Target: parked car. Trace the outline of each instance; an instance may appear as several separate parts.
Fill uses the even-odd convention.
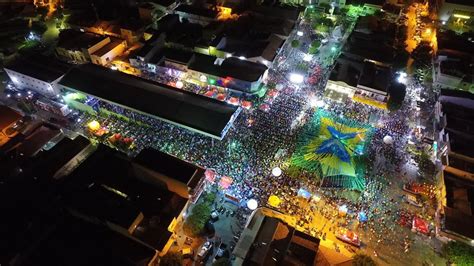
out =
[[[198,253],[198,257],[199,259],[203,259],[209,252],[212,248],[213,247],[213,243],[210,241],[206,241],[203,245]]]

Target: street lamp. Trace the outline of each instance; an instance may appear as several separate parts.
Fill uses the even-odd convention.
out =
[[[297,84],[302,83],[304,81],[304,77],[300,74],[295,73],[291,73],[289,77],[290,82]]]
[[[278,177],[281,176],[282,172],[281,168],[277,167],[276,167],[272,169],[272,174],[274,177]]]
[[[247,207],[251,210],[253,211],[254,210],[258,207],[258,203],[255,199],[251,199],[247,201]]]

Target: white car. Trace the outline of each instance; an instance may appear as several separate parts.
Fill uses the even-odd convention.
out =
[[[213,246],[213,243],[209,241],[208,241],[204,243],[200,250],[198,254],[198,256],[201,260],[203,258],[208,254],[209,250],[211,250]]]

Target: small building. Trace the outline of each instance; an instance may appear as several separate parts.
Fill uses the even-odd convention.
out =
[[[233,254],[236,258],[233,264],[237,266],[244,265],[316,265],[316,261],[319,247],[319,239],[306,234],[299,231],[282,220],[272,215],[275,211],[265,208],[257,208],[252,214],[233,251]]]
[[[222,51],[226,58],[227,57],[232,56],[240,58],[244,58],[249,61],[263,64],[270,67],[286,39],[284,39],[275,34],[264,34],[267,36],[261,39],[248,37],[248,39],[245,39],[225,36],[221,38],[215,48],[217,50]]]
[[[392,78],[391,68],[369,60],[360,61],[345,57],[343,54],[336,61],[335,66],[332,71],[329,78],[330,79],[326,87],[326,94],[333,99],[343,102],[348,98],[366,103],[371,103],[375,106],[386,108],[386,104],[389,96],[388,91]]]
[[[470,58],[456,56],[455,54],[442,53],[437,56],[435,63],[433,66],[434,69],[433,74],[433,85],[440,88],[445,88],[449,89],[467,91],[474,94],[474,68],[472,65]]]
[[[90,55],[97,51],[109,43],[110,43],[110,38],[99,35],[93,33],[89,33],[73,30],[65,30],[60,33],[58,43],[56,47],[56,55],[61,59],[75,63],[80,63],[78,64],[89,62],[91,62]]]
[[[205,185],[204,176],[205,169],[167,154],[151,148],[145,148],[133,159],[132,163],[135,173],[139,175],[153,183],[165,183],[168,190],[178,194],[182,197],[188,199],[193,202],[196,202],[203,191]]]
[[[4,68],[10,79],[17,88],[34,91],[46,97],[55,97],[59,93],[58,82],[69,69],[70,65],[58,61],[53,58],[51,58],[41,55],[33,55],[26,58],[17,60]]]
[[[112,230],[143,244],[157,251],[160,256],[166,254],[172,243],[177,221],[182,218],[182,213],[187,203],[186,199],[171,191],[162,183],[154,181],[133,171],[132,162],[122,154],[102,145],[67,178],[67,183],[63,191],[64,200],[68,209],[73,215],[90,222],[108,227]]]
[[[152,22],[156,20],[165,14],[171,11],[177,6],[177,2],[174,0],[156,0],[152,2],[145,2],[139,5],[138,7],[139,15],[141,20],[148,23]]]
[[[474,5],[472,1],[468,0],[442,0],[441,7],[438,12],[438,17],[444,27],[448,28],[457,32],[468,32],[474,30]]]
[[[217,9],[210,9],[203,7],[185,4],[181,4],[174,9],[174,13],[179,15],[181,21],[186,20],[192,23],[196,23],[205,26],[214,21],[217,21],[219,12]]]
[[[211,56],[196,53],[188,66],[188,73],[190,77],[198,82],[211,84],[227,88],[239,94],[255,94],[261,89],[262,82],[266,77],[268,68],[265,65],[233,57],[222,59]]]
[[[113,38],[111,41],[90,55],[91,59],[91,62],[98,65],[105,66],[109,65],[116,57],[121,55],[123,53],[127,46],[127,42],[126,41],[121,39]]]

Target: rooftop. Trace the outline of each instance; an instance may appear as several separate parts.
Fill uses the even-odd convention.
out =
[[[154,64],[158,64],[164,60],[172,61],[180,64],[187,65],[191,59],[193,55],[193,53],[188,51],[172,48],[165,47],[157,52],[150,60],[150,63]]]
[[[71,69],[60,82],[62,86],[88,94],[156,117],[170,123],[216,137],[221,139],[224,130],[238,108],[220,101],[181,90],[162,84],[150,81],[94,65],[87,64]]]
[[[25,138],[22,143],[18,148],[18,151],[28,157],[35,155],[45,144],[53,138],[59,136],[61,133],[60,129],[53,126],[47,124],[43,124],[42,126],[37,129],[30,135]]]
[[[473,2],[470,0],[445,0],[445,2],[450,3],[469,6],[474,6]]]
[[[106,37],[91,33],[77,31],[72,29],[68,29],[60,32],[57,47],[63,48],[67,50],[76,50],[87,49],[91,47],[106,38]]]
[[[123,40],[113,38],[109,43],[104,46],[92,54],[99,57],[101,57],[103,56],[115,48],[123,43]]]
[[[226,58],[220,66],[215,64],[216,57],[200,54],[195,53],[194,58],[188,66],[188,68],[194,70],[223,78],[228,77],[250,82],[256,81],[264,74],[267,69],[265,65],[258,63],[251,62],[246,60],[241,60],[235,57]]]
[[[252,12],[254,12],[267,16],[282,18],[287,19],[294,21],[296,21],[301,11],[300,8],[291,6],[282,6],[278,4],[274,4],[279,2],[277,1],[268,1],[261,4],[263,5],[258,5],[252,8]]]
[[[346,57],[342,54],[338,59],[337,57],[336,63],[330,75],[330,80],[335,81],[341,81],[349,85],[349,86],[356,87],[358,83],[363,68],[363,64],[360,62]]]
[[[127,237],[112,231],[106,227],[97,225],[72,217],[66,216],[54,229],[47,232],[41,242],[32,249],[25,258],[25,265],[68,265],[72,266],[91,265],[113,265],[130,266],[147,265],[150,260],[156,255],[154,250]]]
[[[442,103],[443,112],[446,116],[447,120],[447,124],[445,130],[449,133],[450,143],[450,147],[452,151],[471,157],[474,157],[474,122],[474,106],[468,104],[466,105],[451,98],[457,98],[453,96],[449,97],[443,95],[440,99]]]
[[[468,237],[474,240],[474,206],[473,202],[474,196],[474,184],[465,180],[462,180],[445,171],[444,173],[446,190],[446,208],[444,209],[445,213],[445,228],[451,231]]]
[[[134,158],[133,162],[143,166],[149,168],[154,171],[167,177],[181,182],[187,184],[193,177],[197,176],[201,177],[204,173],[204,169],[191,163],[187,162],[175,157],[154,149],[150,148],[145,148]]]
[[[297,231],[297,230],[276,218],[265,215],[263,210],[257,210],[251,220],[248,226],[244,231],[233,253],[240,259],[243,259],[242,265],[313,265],[315,260],[319,244],[319,239],[313,237]]]
[[[38,54],[36,54],[26,58],[17,60],[12,64],[7,66],[6,68],[22,74],[28,76],[44,81],[49,82],[56,80],[65,74],[70,67],[70,65],[59,61],[54,58],[49,57]]]
[[[170,6],[176,2],[175,0],[151,0],[150,2],[166,7]]]
[[[8,126],[22,117],[22,115],[9,107],[2,105],[0,105],[0,130],[2,130],[6,128]]]
[[[388,87],[390,83],[392,77],[390,68],[377,65],[371,62],[365,62],[363,69],[362,74],[359,79],[358,86],[360,85],[380,91],[387,92]]]
[[[89,216],[114,223],[128,229],[140,213],[144,214],[144,219],[138,226],[133,235],[139,238],[157,249],[162,249],[168,240],[170,234],[167,229],[173,219],[178,216],[186,204],[186,200],[174,193],[167,190],[165,186],[161,187],[146,180],[142,180],[140,176],[136,176],[131,168],[131,161],[120,153],[102,145],[89,158],[78,167],[70,177],[64,193],[71,207]]]
[[[89,140],[81,136],[79,136],[72,140],[68,138],[64,138],[55,145],[49,150],[44,150],[36,155],[35,159],[32,162],[36,175],[40,175],[48,178],[52,178],[55,173],[62,167],[90,144]]]
[[[182,4],[175,8],[175,11],[196,15],[204,17],[212,18],[216,18],[218,14],[218,11],[202,7],[190,5]]]
[[[468,56],[473,57],[474,53],[474,43],[470,41],[463,35],[459,35],[452,31],[446,31],[442,32],[438,32],[437,35],[438,51],[443,53],[443,50],[447,50],[456,51],[460,53],[465,54]]]

